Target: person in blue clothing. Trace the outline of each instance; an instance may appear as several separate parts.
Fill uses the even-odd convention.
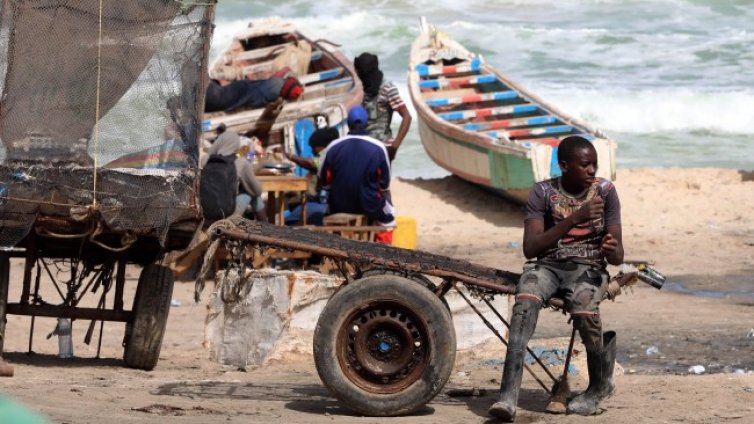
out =
[[[329,213],[350,213],[366,215],[374,223],[387,226],[395,226],[395,211],[389,199],[389,191],[391,174],[390,161],[385,145],[381,142],[367,135],[366,127],[368,120],[367,111],[361,106],[355,106],[348,113],[349,134],[332,142],[323,152],[319,172],[319,177],[323,187],[328,190]]]

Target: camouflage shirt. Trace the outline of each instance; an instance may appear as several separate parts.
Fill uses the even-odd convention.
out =
[[[558,241],[557,245],[544,253],[537,259],[549,261],[557,261],[570,260],[576,262],[604,266],[605,262],[604,257],[600,249],[602,239],[608,225],[620,225],[621,221],[620,212],[620,202],[614,186],[611,182],[602,178],[596,178],[595,182],[581,194],[573,195],[561,189],[559,177],[536,183],[530,191],[526,209],[526,219],[543,219],[545,232],[578,210],[587,201],[597,196],[603,197],[604,205],[604,213],[598,218],[592,221],[579,224],[570,229],[566,235]]]
[[[404,105],[403,101],[396,86],[391,82],[384,80],[376,97],[365,95],[363,106],[368,111],[368,118],[367,129],[368,135],[387,144],[393,138],[392,133],[391,126],[393,111]]]

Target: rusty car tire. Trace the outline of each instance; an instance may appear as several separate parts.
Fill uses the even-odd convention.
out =
[[[124,360],[127,367],[147,370],[152,370],[157,364],[166,327],[170,308],[174,283],[173,273],[169,268],[161,265],[151,264],[143,268],[140,275],[133,305],[131,322],[127,323],[124,344]]]
[[[366,416],[395,416],[408,414],[426,405],[446,384],[453,368],[456,351],[456,339],[450,312],[436,295],[425,287],[400,276],[385,274],[363,278],[349,284],[336,292],[324,307],[315,328],[313,349],[316,368],[321,379],[328,389],[350,409]]]
[[[417,272],[402,271],[386,268],[376,267],[363,272],[361,277],[366,277],[382,275],[394,275],[406,278],[427,288],[434,293],[437,291],[437,286],[432,281],[422,274]],[[447,309],[450,310],[450,308],[446,298],[443,295],[440,299]]]

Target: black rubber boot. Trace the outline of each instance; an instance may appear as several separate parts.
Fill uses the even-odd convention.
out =
[[[515,418],[516,409],[524,366],[524,356],[526,352],[526,347],[535,329],[541,304],[537,301],[528,299],[520,299],[515,302],[512,316],[507,350],[501,385],[501,392],[499,401],[493,404],[488,411],[489,414],[502,420],[510,422]]]
[[[589,375],[589,386],[585,392],[575,397],[568,405],[568,413],[573,413],[583,415],[595,415],[598,411],[599,403],[608,398],[614,393],[615,389],[613,382],[613,374],[615,362],[616,348],[616,334],[614,331],[604,332],[603,339],[604,346],[601,352],[593,352],[587,351],[587,363]]]

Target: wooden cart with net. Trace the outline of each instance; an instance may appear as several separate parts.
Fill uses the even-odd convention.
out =
[[[3,0],[0,9],[0,138],[3,148],[0,158],[0,288],[0,351],[2,355],[7,313],[31,316],[30,351],[35,317],[53,317],[91,321],[88,340],[97,321],[125,322],[124,357],[127,366],[149,370],[156,366],[168,316],[173,286],[173,274],[161,263],[166,252],[186,248],[202,221],[197,201],[198,154],[214,3],[164,0],[137,0],[125,2],[90,0]],[[125,270],[128,263],[142,267],[133,305],[124,305]],[[14,257],[24,260],[23,275],[10,275],[9,260]],[[40,284],[50,280],[59,296],[43,297]],[[20,299],[9,299],[10,284],[21,284]],[[96,307],[81,307],[83,298],[94,291]]]

